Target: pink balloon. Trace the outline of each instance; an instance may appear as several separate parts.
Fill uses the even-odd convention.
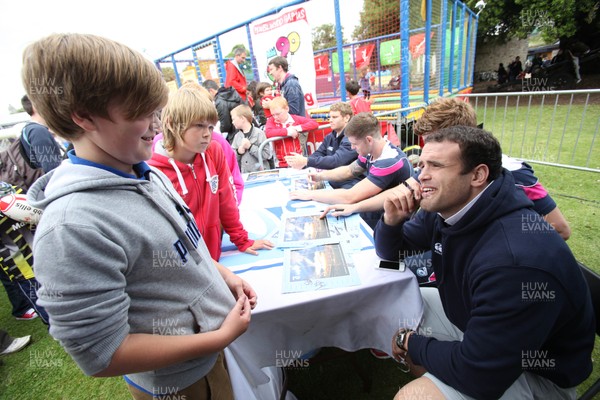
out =
[[[281,36],[283,37],[278,38],[275,45],[276,49],[280,51],[282,57],[287,57],[290,47],[289,39],[286,37]]]

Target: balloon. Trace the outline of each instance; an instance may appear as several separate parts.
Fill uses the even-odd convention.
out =
[[[298,49],[300,45],[300,37],[298,33],[296,32],[292,32],[288,35],[287,39],[289,40],[290,45],[289,49],[292,54],[293,55]]]
[[[288,39],[288,38],[282,36],[278,38],[275,45],[276,49],[280,51],[282,57],[287,57],[290,47],[290,43]]]

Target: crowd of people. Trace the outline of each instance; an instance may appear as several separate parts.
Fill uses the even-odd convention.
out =
[[[267,67],[275,83],[247,82],[240,67],[247,55],[243,48],[235,49],[223,87],[211,80],[186,83],[171,96],[159,71],[142,55],[113,40],[86,34],[54,34],[30,44],[24,52],[23,81],[38,117],[28,131],[30,153],[37,151],[37,140],[44,140],[41,150],[55,152],[53,157],[30,156],[47,172],[27,191],[29,205],[44,212],[36,230],[30,269],[1,265],[9,278],[5,287],[15,289],[23,279],[36,288],[33,296],[13,304],[15,318],[37,315],[49,325],[49,331],[87,376],[123,376],[133,399],[150,399],[159,387],[177,387],[177,395],[192,399],[233,399],[233,393],[222,350],[248,329],[259,296],[249,284],[220,264],[222,233],[227,232],[239,251],[255,255],[275,247],[269,240],[251,240],[240,219],[239,209],[244,187],[240,174],[273,167],[316,168],[307,174],[312,181],[328,181],[331,189],[291,191],[290,198],[332,204],[323,211],[340,217],[358,212],[375,231],[375,248],[381,259],[398,261],[403,251],[419,251],[431,262],[436,286],[421,288],[425,308],[420,324],[388,332],[392,346],[378,351],[388,354],[417,377],[398,392],[396,399],[406,399],[419,392],[431,398],[575,398],[575,387],[590,375],[595,324],[589,292],[575,259],[565,242],[570,236],[569,224],[528,165],[503,155],[498,141],[490,133],[478,128],[474,109],[460,99],[441,99],[430,104],[413,129],[425,142],[416,169],[403,151],[382,136],[380,123],[370,110],[371,99],[363,84],[350,80],[346,87],[352,100],[330,105],[331,131],[312,155],[304,154],[299,137],[319,125],[306,115],[303,90],[284,57],[271,58]],[[0,330],[0,355],[20,350],[30,338],[14,338]],[[542,282],[555,301],[524,297],[523,283]],[[153,323],[166,314],[183,335],[154,335]],[[554,360],[553,369],[522,364],[523,354],[546,354]],[[71,143],[65,160],[50,131]],[[523,218],[553,229],[524,231]],[[271,137],[285,137],[262,149],[263,165],[258,165],[260,144]],[[508,79],[521,72],[519,57],[509,66]],[[177,273],[165,273],[159,265],[177,266]],[[140,218],[131,221],[132,204]]]

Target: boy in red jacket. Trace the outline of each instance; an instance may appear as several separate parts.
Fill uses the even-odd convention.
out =
[[[298,138],[301,132],[306,132],[318,128],[318,123],[310,118],[290,114],[288,104],[285,98],[281,97],[275,97],[269,104],[272,115],[268,120],[265,128],[266,138],[281,137],[285,137],[285,139],[273,142],[276,155],[278,162],[278,167],[283,168],[289,166],[285,160],[285,156],[293,155],[293,153],[303,153],[300,142]]]
[[[240,251],[255,255],[258,249],[272,249],[274,244],[266,240],[249,240],[247,232],[242,225],[234,194],[233,180],[227,166],[222,147],[211,145],[212,132],[218,120],[218,114],[211,100],[199,90],[191,88],[181,88],[171,96],[167,105],[162,111],[163,140],[156,143],[155,149],[149,164],[161,170],[171,181],[179,194],[189,207],[213,259],[219,260],[221,253],[221,225],[230,236],[231,240]]]

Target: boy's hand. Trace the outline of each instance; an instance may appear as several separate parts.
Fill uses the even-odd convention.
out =
[[[297,131],[295,127],[291,126],[287,128],[288,136],[294,138],[292,139],[296,139],[299,135],[299,132]]]
[[[244,296],[240,296],[236,303],[223,322],[220,328],[221,330],[225,331],[232,336],[231,341],[233,341],[247,330],[251,319],[251,306],[248,297]]]
[[[240,147],[242,147],[247,150],[248,149],[251,147],[251,143],[247,138],[243,138],[240,144]]]
[[[275,244],[267,240],[255,240],[252,246],[251,246],[245,250],[245,254],[246,253],[254,255],[258,255],[258,252],[255,250],[263,249],[272,250],[275,246]]]
[[[305,157],[300,154],[293,152],[292,151],[292,155],[286,156],[285,157],[287,164],[296,169],[303,169],[307,164],[307,157]]]

